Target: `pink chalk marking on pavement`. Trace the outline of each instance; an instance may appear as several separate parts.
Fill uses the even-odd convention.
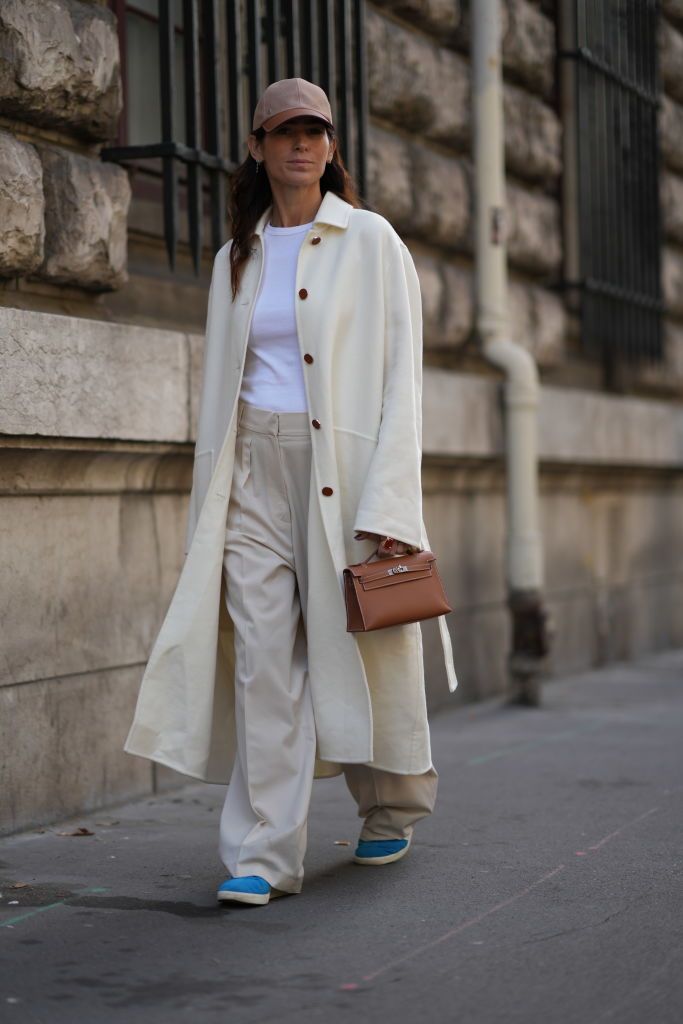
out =
[[[585,850],[576,851],[576,856],[586,856],[591,852],[595,852],[622,832],[627,828],[640,821],[659,810],[660,808],[656,806],[639,815],[635,818],[628,821],[619,828],[591,845]]]
[[[597,842],[588,847],[588,850],[595,851],[599,849],[608,842],[622,832],[628,827],[640,821],[659,810],[657,806],[650,809],[627,822],[619,828],[601,839]]]
[[[390,962],[367,975],[362,976],[362,981],[369,982],[392,968],[413,958],[460,933],[468,928],[523,897],[536,887],[562,871],[566,865],[561,864],[532,883],[524,889],[473,918],[468,920],[434,940],[419,947],[407,954]],[[655,806],[626,822],[620,827],[589,846],[586,850],[575,851],[575,856],[587,856],[589,852],[595,852],[601,848],[629,827],[648,817],[660,809],[659,806]],[[339,987],[345,990],[354,990],[359,988],[358,983],[347,983]]]
[[[556,875],[564,869],[565,865],[561,864],[532,883],[524,889],[502,901],[478,915],[466,921],[435,939],[388,963],[369,974],[362,976],[362,981],[366,982],[371,981],[392,968],[413,958],[453,937],[498,911],[510,905],[529,893],[535,888]],[[347,983],[339,987],[346,990],[359,988],[357,983]]]

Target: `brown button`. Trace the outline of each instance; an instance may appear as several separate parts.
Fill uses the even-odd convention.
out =
[[[321,425],[319,421],[316,419],[312,419],[312,424],[316,429],[320,429]]]
[[[314,358],[311,354],[307,353],[303,357],[305,362],[310,363],[308,364],[313,363],[314,359]]]
[[[316,236],[311,239],[311,244],[315,245],[320,243],[321,242],[321,238],[320,236]]]
[[[303,288],[301,289],[300,289],[298,294],[301,299],[306,299],[308,295],[307,289]]]
[[[333,494],[333,489],[327,486],[322,488],[322,494],[328,496]]]

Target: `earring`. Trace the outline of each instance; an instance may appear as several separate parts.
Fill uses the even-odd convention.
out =
[[[260,162],[258,161],[256,161],[256,173],[258,173],[260,168]]]

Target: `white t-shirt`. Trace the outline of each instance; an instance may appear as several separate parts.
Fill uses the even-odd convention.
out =
[[[240,394],[241,399],[248,404],[278,412],[300,412],[308,409],[295,315],[296,270],[299,251],[304,238],[313,222],[291,227],[273,227],[269,222],[264,229],[264,265],[262,281],[254,310],[248,342]]]

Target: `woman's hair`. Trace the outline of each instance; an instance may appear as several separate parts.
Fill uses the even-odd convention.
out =
[[[232,245],[230,251],[230,270],[232,297],[233,302],[237,294],[244,266],[250,254],[254,229],[262,213],[272,202],[272,193],[267,174],[263,168],[257,172],[255,159],[249,154],[232,174],[229,206],[232,225]],[[342,159],[337,144],[333,153],[332,162],[328,163],[320,180],[320,187],[323,195],[330,190],[355,207],[362,208],[363,204],[358,194],[357,188]],[[260,142],[266,134],[262,127],[253,133]],[[335,136],[334,130],[326,125],[326,130],[331,139]]]

